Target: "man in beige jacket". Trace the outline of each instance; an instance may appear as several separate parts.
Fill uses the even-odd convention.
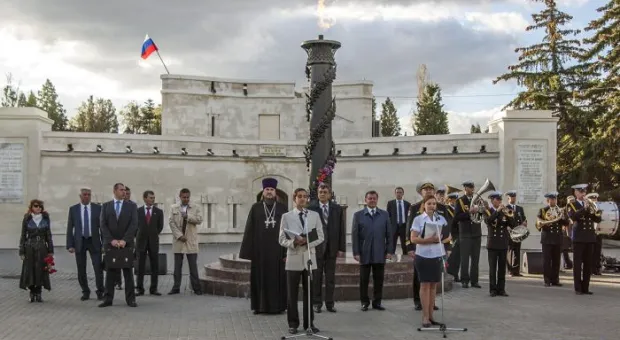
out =
[[[189,189],[185,188],[180,191],[180,204],[176,204],[172,205],[169,217],[169,225],[172,232],[173,240],[174,266],[174,281],[173,288],[168,294],[179,294],[182,276],[183,254],[187,257],[190,274],[190,280],[193,291],[197,295],[202,295],[197,266],[197,259],[199,251],[198,226],[202,223],[203,219],[201,210],[199,206],[191,203],[190,198],[191,194]]]

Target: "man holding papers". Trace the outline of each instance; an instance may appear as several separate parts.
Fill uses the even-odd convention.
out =
[[[312,275],[307,268],[309,259],[311,263],[311,270],[317,270],[315,247],[324,241],[324,236],[319,214],[305,208],[308,202],[308,193],[304,188],[294,190],[294,196],[295,209],[283,214],[280,227],[279,244],[287,249],[286,265],[287,279],[287,297],[288,301],[287,314],[290,334],[296,334],[300,323],[297,305],[299,284],[301,279],[303,290],[303,329],[311,328],[313,334],[320,331],[313,324],[313,311],[310,307],[311,288],[308,284],[308,275]]]

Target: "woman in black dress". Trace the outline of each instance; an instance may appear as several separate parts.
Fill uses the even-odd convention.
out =
[[[45,261],[45,257],[53,255],[53,246],[50,219],[48,213],[44,211],[43,201],[35,199],[30,202],[28,210],[23,219],[19,250],[19,254],[23,262],[20,283],[20,288],[30,290],[30,302],[43,302],[41,295],[42,288],[49,290],[51,289],[48,269],[48,265]]]

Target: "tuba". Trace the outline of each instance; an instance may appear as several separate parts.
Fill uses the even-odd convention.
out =
[[[550,225],[559,221],[564,218],[565,214],[565,209],[560,208],[556,205],[557,206],[550,207],[548,211],[546,212],[544,220],[539,219],[538,218],[535,227],[536,225],[537,230],[541,231],[544,226]]]
[[[471,206],[478,206],[478,213],[470,213],[470,218],[473,223],[481,223],[484,218],[484,212],[487,208],[487,203],[481,196],[487,192],[496,190],[492,182],[487,178],[485,182],[481,188],[473,195],[471,203],[470,202]]]
[[[585,208],[590,214],[594,215],[597,213],[598,209],[597,203],[591,199],[589,198],[585,198],[584,200],[585,204]]]
[[[457,192],[459,192],[462,190],[457,188],[446,184],[445,186],[446,194],[447,195]]]

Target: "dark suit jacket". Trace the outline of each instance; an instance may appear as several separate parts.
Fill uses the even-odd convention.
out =
[[[82,240],[83,242],[82,221],[83,211],[80,203],[79,203],[70,207],[68,215],[66,237],[66,249],[74,248],[77,253],[84,251]],[[101,205],[92,203],[90,205],[90,234],[93,245],[96,251],[100,251],[102,247],[102,237],[100,231],[100,225]]]
[[[346,234],[345,217],[342,209],[339,204],[332,202],[329,203],[329,212],[328,221],[324,220],[321,206],[318,201],[307,208],[318,213],[322,224],[325,241],[317,246],[317,252],[318,252],[332,258],[337,256],[338,251],[346,252]]]
[[[595,214],[593,214],[577,201],[568,204],[568,216],[573,222],[571,229],[571,237],[573,242],[586,243],[596,243],[595,223],[600,223],[602,219],[602,213],[599,209]]]
[[[467,196],[462,196],[457,199],[455,206],[455,222],[458,223],[459,235],[460,238],[473,238],[482,236],[482,231],[480,223],[472,223],[469,211],[471,202]]]
[[[118,219],[116,216],[114,199],[103,204],[102,209],[100,222],[101,234],[102,234],[104,247],[107,249],[111,248],[111,244],[112,240],[124,240],[126,243],[126,247],[135,247],[135,237],[138,227],[137,208],[136,204],[130,201],[123,201]]]
[[[485,223],[487,226],[487,242],[486,249],[503,250],[508,249],[509,242],[510,238],[509,229],[516,227],[516,216],[511,217],[505,216],[503,212],[490,207],[490,209],[485,212]]]
[[[149,248],[155,252],[159,250],[159,234],[162,232],[164,224],[164,214],[162,210],[154,206],[151,207],[151,217],[149,223],[146,222],[146,210],[145,205],[137,209],[138,223],[138,230],[136,240],[136,249],[140,251],[145,251],[148,243]]]
[[[354,213],[352,225],[352,241],[353,255],[360,255],[360,265],[375,263],[378,264],[385,263],[385,254],[394,254],[392,240],[393,238],[392,227],[388,213],[384,210],[375,207],[375,216],[371,217],[366,207]]]
[[[387,209],[386,209],[390,218],[393,228],[393,232],[396,232],[398,218],[397,220],[398,209],[397,211],[396,199],[392,200],[388,201],[387,205]],[[404,219],[403,223],[406,223],[409,210],[411,205],[409,201],[403,200],[404,211],[402,213],[404,217]],[[407,229],[408,229],[412,226],[409,225]]]

